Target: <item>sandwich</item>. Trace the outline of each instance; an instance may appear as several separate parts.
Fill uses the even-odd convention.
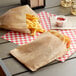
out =
[[[55,60],[59,57],[61,57],[66,54],[67,49],[67,45],[64,35],[63,35],[56,31],[52,30],[52,31],[45,32],[43,33],[39,36],[38,37],[38,38],[31,42],[27,44],[25,44],[14,49],[10,51],[11,56],[12,55],[23,64],[32,71],[35,71],[44,66],[48,64],[49,63],[50,63]]]

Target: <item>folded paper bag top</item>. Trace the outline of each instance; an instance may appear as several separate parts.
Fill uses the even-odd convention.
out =
[[[9,10],[1,16],[0,17],[0,28],[2,28],[15,31],[26,33],[30,33],[30,31],[27,27],[26,22],[26,15],[27,13],[32,15],[39,16],[27,5],[23,6],[21,6],[14,8],[13,8]]]
[[[31,42],[27,44],[20,46],[19,47],[15,49],[10,51],[11,54],[15,57],[28,68],[32,71],[35,71],[41,67],[51,62],[59,57],[63,56],[65,54],[66,50],[66,44],[61,40],[57,37],[49,32],[44,32],[46,33],[41,34],[38,38]]]

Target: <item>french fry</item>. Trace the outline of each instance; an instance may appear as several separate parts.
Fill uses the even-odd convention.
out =
[[[34,23],[34,27],[37,28],[37,25],[35,21]],[[34,36],[36,33],[37,29],[34,30]]]
[[[71,47],[70,46],[71,41],[69,37],[65,35],[64,36],[66,45],[67,43],[67,48]]]
[[[30,20],[39,20],[39,18],[33,15],[27,14],[26,13],[26,18]]]
[[[32,36],[36,34],[36,30],[32,29],[31,30],[31,34]]]
[[[28,19],[26,19],[26,23],[28,26],[29,27],[33,27],[33,23]]]
[[[46,31],[43,29],[37,29],[37,32],[41,32],[42,33]]]
[[[27,26],[30,30],[31,31],[31,35],[35,35],[37,31],[38,32],[42,32],[41,33],[45,32],[45,31],[41,26],[39,22],[39,18],[34,16],[35,15],[26,14],[26,22]]]

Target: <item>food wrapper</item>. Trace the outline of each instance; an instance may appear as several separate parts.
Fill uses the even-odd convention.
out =
[[[6,29],[14,31],[16,31],[24,33],[30,33],[30,31],[27,26],[26,21],[26,15],[27,13],[35,16],[38,17],[38,15],[27,5],[23,6],[21,6],[14,8],[13,8],[9,10],[1,16],[0,17],[0,28]]]
[[[61,39],[53,34],[49,33],[51,32],[46,32],[42,34],[38,37],[38,38],[31,42],[27,44],[20,46],[17,48],[12,50],[10,53],[22,63],[32,71],[35,71],[41,67],[53,61],[59,57],[62,57],[66,52],[66,48],[67,50],[66,45],[64,42],[64,41],[61,40],[62,38]]]

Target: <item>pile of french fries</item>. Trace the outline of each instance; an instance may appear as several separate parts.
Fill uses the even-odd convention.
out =
[[[45,32],[45,31],[41,26],[39,22],[39,18],[35,16],[30,14],[26,14],[26,22],[27,26],[30,30],[31,31],[31,35],[35,35],[37,31],[38,32],[42,32],[41,33]]]

